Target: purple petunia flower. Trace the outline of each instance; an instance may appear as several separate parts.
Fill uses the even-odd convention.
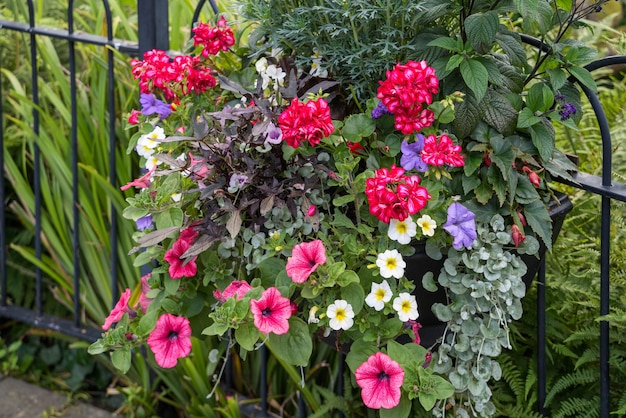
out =
[[[402,154],[400,162],[402,167],[406,170],[415,170],[419,172],[426,172],[428,169],[428,165],[421,159],[421,153],[424,148],[424,144],[425,136],[420,134],[416,134],[417,141],[409,144],[405,139],[401,145],[401,150]]]
[[[443,228],[454,238],[453,247],[458,250],[464,247],[469,249],[477,237],[475,222],[474,220],[475,214],[459,203],[455,202],[450,205],[448,209],[448,218]]]
[[[172,112],[170,105],[158,99],[152,94],[144,94],[142,93],[140,97],[140,103],[142,107],[141,113],[145,115],[155,114],[159,115],[161,120],[167,118]]]
[[[152,216],[153,215],[149,214],[147,215],[142,217],[136,220],[136,226],[139,231],[143,231],[151,227],[152,225]]]

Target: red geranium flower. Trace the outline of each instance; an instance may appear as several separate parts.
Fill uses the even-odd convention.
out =
[[[282,133],[283,139],[290,147],[297,148],[304,141],[308,141],[312,147],[318,144],[322,138],[329,136],[334,130],[330,113],[330,109],[326,101],[321,98],[302,103],[296,97],[287,108],[283,111],[279,117],[279,127]]]
[[[304,283],[317,268],[320,264],[324,264],[326,261],[326,251],[322,241],[318,239],[311,242],[306,242],[296,245],[293,249],[292,256],[288,259],[286,267],[287,275],[296,283]]]
[[[405,64],[396,64],[392,71],[387,71],[385,80],[381,81],[378,89],[377,96],[386,107],[394,116],[396,129],[400,130],[403,134],[411,134],[431,125],[434,120],[434,114],[424,106],[432,103],[432,96],[438,92],[439,82],[434,70],[424,61],[417,62],[409,61]]]
[[[230,46],[234,45],[235,41],[234,35],[232,30],[223,16],[221,16],[215,28],[210,25],[205,23],[200,23],[193,31],[194,46],[200,45],[203,47],[202,54],[205,58],[211,55],[215,55],[222,51],[227,51]]]
[[[361,396],[366,406],[373,409],[391,409],[399,404],[401,395],[401,387],[404,381],[404,372],[400,365],[384,353],[378,352],[369,357],[367,361],[362,364],[356,369],[355,374],[356,382],[362,389]]]
[[[389,223],[391,219],[397,219],[401,221],[405,219],[409,216],[418,212],[426,206],[427,202],[431,197],[426,188],[419,185],[420,180],[418,176],[405,176],[403,168],[393,165],[390,169],[384,168],[377,170],[374,177],[366,180],[366,192],[370,209],[370,213],[385,223]]]
[[[429,165],[434,166],[443,166],[444,164],[455,167],[459,167],[464,165],[464,156],[460,153],[462,149],[460,145],[455,145],[449,135],[443,134],[439,137],[433,134],[426,136],[424,143],[424,147],[421,153],[422,160]]]
[[[277,288],[271,287],[263,292],[259,300],[251,300],[250,309],[254,316],[254,324],[260,332],[267,334],[271,332],[279,335],[287,333],[289,329],[289,324],[288,320],[291,315],[291,304],[289,299],[282,296]]]
[[[167,368],[171,368],[176,365],[178,359],[186,357],[191,351],[191,329],[189,321],[187,318],[166,313],[157,320],[156,326],[147,339],[147,344],[154,353],[156,362],[160,367]]]

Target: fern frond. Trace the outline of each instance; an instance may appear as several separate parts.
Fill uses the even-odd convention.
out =
[[[561,408],[554,414],[554,418],[559,418],[571,416],[578,418],[594,418],[599,417],[599,396],[595,396],[591,398],[570,397],[561,404]]]
[[[598,370],[592,369],[581,369],[560,377],[548,393],[546,397],[545,406],[549,405],[556,396],[563,393],[566,389],[580,385],[589,384],[598,380]]]

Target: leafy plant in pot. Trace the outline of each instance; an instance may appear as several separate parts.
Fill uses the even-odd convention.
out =
[[[587,6],[539,0],[532,10],[522,2],[388,2],[374,13],[365,13],[363,2],[328,2],[326,7],[282,1],[281,6],[294,8],[281,18],[308,16],[303,25],[323,21],[342,22],[335,13],[342,9],[358,47],[365,44],[358,29],[391,31],[386,25],[402,24],[395,16],[411,17],[411,36],[405,37],[397,55],[378,54],[388,70],[375,76],[374,95],[359,96],[372,79],[346,78],[320,28],[307,29],[321,36],[292,39],[286,22],[279,29],[260,25],[261,34],[282,49],[258,51],[250,63],[248,49],[235,46],[235,36],[223,17],[214,25],[201,24],[195,28],[193,52],[170,59],[164,51],[151,51],[132,66],[142,90],[141,111],[132,111],[131,122],[137,129],[128,151],[140,153],[147,173],[123,188],[137,187],[124,214],[138,224],[136,265],[151,264],[152,273],[135,292],[128,288],[106,322],[103,338],[91,346],[92,354],[111,350],[115,365],[127,370],[130,349],[146,342],[160,367],[176,367],[177,359],[191,354],[190,334],[223,337],[229,353],[237,343],[241,356],[263,344],[286,363],[305,367],[310,361],[313,338],[334,335],[337,345],[351,342],[346,360],[365,405],[385,416],[403,417],[420,409],[442,416],[450,409],[460,416],[495,414],[487,382],[500,376],[497,354],[509,346],[508,322],[520,317],[527,265],[520,256],[538,257],[541,246],[551,249],[553,225],[547,207],[556,200],[548,185],[553,176],[566,177],[573,166],[554,146],[553,121],[574,124],[579,96],[568,75],[592,87],[591,77],[579,65],[593,57],[589,48],[564,39],[567,29],[605,2]],[[428,311],[427,302],[414,298],[416,286],[430,290],[443,289],[446,297],[431,309],[445,326],[437,347],[420,345],[420,318]],[[443,260],[443,267],[415,281],[406,278],[419,241],[432,260]],[[546,44],[529,59],[516,29],[534,30]],[[331,108],[346,110],[341,119],[331,119]],[[257,7],[272,7],[274,2],[254,2]],[[353,19],[359,13],[372,19]]]

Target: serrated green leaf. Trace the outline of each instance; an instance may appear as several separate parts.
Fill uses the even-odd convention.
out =
[[[528,107],[533,113],[538,112],[542,113],[546,112],[553,106],[554,102],[554,95],[549,87],[544,83],[536,83],[531,86],[528,92],[526,103]]]
[[[534,125],[529,128],[533,145],[537,148],[539,155],[543,161],[549,161],[551,158],[555,149],[555,132],[553,126],[546,120],[542,120],[542,123]]]
[[[488,80],[488,72],[484,65],[478,60],[470,58],[466,58],[460,65],[460,71],[463,79],[467,86],[473,93],[477,102],[481,101],[487,92]]]
[[[483,54],[490,50],[493,44],[499,24],[499,19],[498,14],[494,11],[490,11],[486,13],[474,13],[467,17],[465,21],[465,30],[467,38],[473,49],[477,51],[479,54]]]
[[[478,103],[472,94],[467,94],[463,102],[455,106],[455,118],[453,122],[455,133],[458,139],[461,140],[470,135],[480,120],[481,115]]]
[[[544,243],[549,252],[552,247],[552,224],[547,207],[539,199],[524,206],[524,215],[528,224],[532,230]]]
[[[481,109],[483,112],[483,120],[498,131],[506,135],[513,133],[517,123],[518,113],[504,96],[494,91],[490,91],[481,103]]]
[[[548,69],[546,70],[549,76],[550,82],[554,90],[558,90],[566,83],[567,79],[567,73],[561,68],[556,68],[554,69]]]
[[[517,33],[506,30],[501,30],[495,35],[495,40],[502,49],[513,65],[518,66],[523,66],[527,61],[526,52],[520,37]]]

